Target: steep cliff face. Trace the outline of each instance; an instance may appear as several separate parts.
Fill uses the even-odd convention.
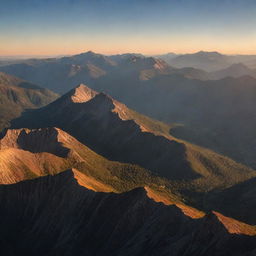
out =
[[[112,255],[121,256],[130,255],[139,256],[143,255],[206,256],[230,255],[235,256],[247,255],[254,256],[256,240],[254,236],[231,234],[213,213],[199,219],[193,219],[184,215],[181,210],[174,206],[166,206],[161,203],[157,203],[147,197],[145,190],[139,188],[122,194],[104,193],[96,193],[78,185],[70,170],[54,176],[44,177],[11,185],[0,185],[0,223],[1,227],[0,234],[0,255],[32,255],[44,256],[53,255]]]

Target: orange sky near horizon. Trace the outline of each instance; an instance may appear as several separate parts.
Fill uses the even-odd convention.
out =
[[[165,40],[161,39],[147,38],[136,38],[133,40],[122,38],[115,39],[111,38],[97,38],[94,40],[89,40],[78,38],[73,38],[72,40],[63,38],[51,38],[42,40],[42,39],[34,37],[24,40],[23,38],[16,40],[6,38],[1,41],[0,50],[0,56],[31,55],[70,55],[88,51],[90,50],[98,53],[107,54],[118,54],[130,52],[133,53],[140,53],[149,55],[158,54],[162,54],[172,52],[180,54],[183,53],[192,53],[200,51],[217,51],[226,54],[256,54],[256,39],[251,38],[247,40],[240,40],[242,41],[223,39],[221,42],[212,38],[170,38]]]

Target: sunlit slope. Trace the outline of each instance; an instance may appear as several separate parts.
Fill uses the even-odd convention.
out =
[[[26,180],[33,179],[37,177],[49,175],[55,175],[66,170],[71,169],[79,184],[92,190],[100,192],[114,192],[118,193],[127,191],[139,187],[145,187],[148,192],[148,189],[154,193],[160,193],[164,199],[160,201],[168,200],[168,204],[176,204],[186,209],[193,209],[193,207],[185,206],[181,195],[175,191],[171,191],[171,184],[167,180],[157,176],[142,168],[136,165],[110,161],[94,152],[90,149],[65,132],[57,128],[43,128],[34,130],[24,129],[8,130],[0,142],[0,184],[11,184]],[[194,209],[187,213],[194,217],[202,216],[203,213]]]
[[[205,149],[180,140],[178,140],[168,134],[169,126],[146,117],[129,109],[123,104],[102,93],[97,93],[84,85],[80,85],[54,102],[45,107],[25,114],[20,118],[13,122],[13,127],[17,128],[22,127],[34,128],[47,127],[58,127],[64,130],[97,153],[115,161],[123,162],[138,165],[153,172],[155,174],[169,179],[177,188],[187,188],[198,191],[209,191],[213,189],[225,188],[246,180],[255,177],[256,173],[252,170],[228,158]]]
[[[18,252],[24,255],[49,255],[53,254],[69,256],[74,255],[114,255],[123,256],[134,255],[138,256],[145,255],[157,255],[161,256],[170,255],[208,256],[231,255],[241,256],[246,255],[251,256],[255,255],[255,248],[256,240],[254,227],[236,221],[214,212],[198,219],[193,219],[183,214],[181,210],[173,205],[167,206],[149,199],[144,188],[138,188],[128,192],[119,194],[109,193],[102,193],[91,191],[78,185],[71,170],[60,174],[26,181],[16,184],[0,186],[1,216],[1,223],[0,240],[5,241],[1,245],[1,252],[5,255],[14,255]]]

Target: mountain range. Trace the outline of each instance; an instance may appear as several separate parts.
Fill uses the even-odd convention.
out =
[[[136,111],[169,124],[176,123],[180,125],[171,131],[177,136],[181,138],[211,149],[217,152],[228,156],[255,169],[255,157],[253,149],[256,145],[254,139],[256,125],[254,111],[255,100],[254,91],[256,82],[255,75],[255,70],[242,64],[234,64],[224,69],[220,69],[213,72],[207,72],[193,67],[177,68],[170,66],[163,60],[153,57],[145,57],[139,54],[130,54],[107,56],[90,52],[67,57],[47,59],[33,59],[17,64],[0,67],[5,72],[16,75],[60,93],[66,92],[81,83],[86,83],[93,89],[107,93]],[[197,54],[188,55],[193,59],[197,55],[204,59],[208,58],[219,61],[231,57],[214,52],[201,52]],[[232,56],[236,60],[252,59],[253,56]],[[185,59],[186,55],[182,55]]]
[[[94,91],[84,85],[80,85],[45,107],[27,112],[20,117],[12,121],[12,128],[19,129],[24,127],[30,129],[35,129],[51,127],[57,127],[65,131],[98,154],[99,154],[110,160],[130,164],[134,164],[150,171],[152,174],[169,180],[170,184],[164,186],[187,202],[203,209],[208,209],[209,200],[204,204],[205,197],[210,196],[217,191],[221,191],[237,184],[253,179],[256,175],[255,171],[228,158],[209,150],[175,138],[169,134],[170,127],[164,124],[137,113],[109,96],[105,94]],[[233,216],[239,218],[239,212]],[[229,206],[222,209],[228,211]]]
[[[199,52],[187,54],[181,54],[169,53],[155,56],[166,61],[169,65],[174,66],[178,68],[191,67],[204,70],[209,72],[213,72],[218,70],[227,68],[234,64],[241,63],[253,69],[256,69],[256,55],[228,55],[222,54],[218,52],[213,52],[199,51]]]
[[[197,54],[198,62],[207,66],[207,58],[212,61],[210,70],[202,70],[195,66],[189,66],[195,56],[183,56],[167,55],[174,61],[187,62],[186,67],[169,66],[162,56],[146,57],[140,54],[128,54],[107,56],[89,52],[67,57],[25,60],[19,63],[0,67],[0,105],[0,131],[0,196],[1,210],[0,252],[4,255],[120,255],[166,255],[253,256],[256,252],[255,188],[256,182],[255,142],[254,138],[256,122],[254,113],[256,80],[254,76],[254,69],[243,64],[231,64],[230,56],[201,52]],[[236,60],[253,60],[253,57],[237,56]],[[50,90],[63,94],[58,95]]]

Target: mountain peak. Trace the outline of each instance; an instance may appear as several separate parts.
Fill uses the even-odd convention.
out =
[[[84,56],[82,55],[91,56],[95,56],[100,55],[96,53],[90,50],[90,51],[79,53],[81,54],[73,55],[76,56]]]
[[[200,55],[204,55],[209,56],[213,55],[218,56],[222,56],[222,54],[216,51],[211,51],[213,52],[207,51],[200,51],[194,54]]]
[[[71,98],[72,102],[77,103],[81,103],[86,102],[90,100],[95,97],[98,93],[90,88],[83,84],[79,84],[77,87],[72,90],[72,93]]]

